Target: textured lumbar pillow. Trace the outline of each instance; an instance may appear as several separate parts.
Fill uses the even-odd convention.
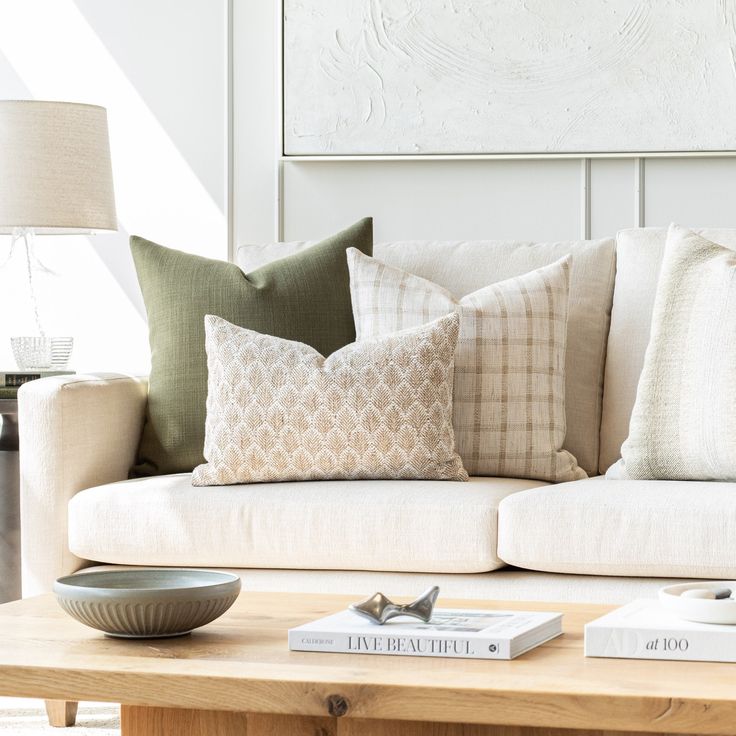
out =
[[[570,256],[519,277],[493,284],[458,299],[438,285],[349,249],[350,280],[358,341],[426,322],[453,311],[460,315],[460,333],[456,354],[453,421],[458,451],[470,475],[521,477],[560,482],[587,477],[570,453],[562,449],[566,429],[564,400],[566,335]]]
[[[709,480],[736,481],[736,298],[736,252],[706,239],[682,227],[670,225],[654,305],[650,336],[630,424],[629,436],[622,446],[623,469],[614,465],[609,477],[626,477],[638,479]]]
[[[152,475],[191,471],[203,458],[207,387],[207,361],[205,351],[204,316],[213,313],[241,326],[287,339],[305,342],[326,355],[354,341],[355,337],[345,250],[352,245],[368,255],[372,253],[372,220],[365,219],[305,252],[285,258],[246,274],[234,264],[200,257],[165,248],[135,236],[131,238],[131,247],[148,316],[152,360],[146,420],[134,475]]]
[[[331,479],[431,479],[465,481],[468,476],[455,450],[452,423],[452,392],[455,350],[458,334],[458,317],[450,315],[424,326],[346,346],[326,359],[312,347],[238,327],[220,318],[208,315],[205,320],[209,376],[205,448],[206,463],[194,469],[193,485],[218,485],[258,482]]]

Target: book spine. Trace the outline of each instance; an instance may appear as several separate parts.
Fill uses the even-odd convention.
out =
[[[596,657],[721,662],[736,662],[736,638],[730,633],[718,632],[675,630],[665,630],[588,626],[585,630],[584,650],[585,656]]]
[[[453,658],[492,659],[510,659],[510,641],[459,637],[439,637],[428,635],[395,635],[380,633],[368,635],[359,635],[342,632],[323,632],[291,630],[289,634],[289,649],[297,651],[302,651],[409,656],[423,656]]]
[[[27,382],[47,377],[63,375],[70,375],[74,373],[70,371],[52,371],[24,372],[21,371],[17,372],[0,372],[0,388],[18,388]]]

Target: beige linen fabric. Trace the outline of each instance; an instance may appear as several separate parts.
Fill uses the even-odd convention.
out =
[[[82,489],[126,478],[136,453],[143,425],[146,401],[146,382],[129,376],[109,374],[49,377],[24,384],[18,395],[21,486],[21,527],[23,595],[28,596],[49,592],[55,578],[77,571],[85,562],[69,551],[67,536],[67,506],[69,499]]]
[[[600,441],[600,472],[605,473],[621,456],[621,447],[628,434],[632,409],[649,339],[652,311],[667,233],[667,228],[633,228],[620,231],[617,236],[617,266],[606,361]],[[736,229],[703,229],[694,231],[710,240],[730,248],[736,248]]]
[[[353,595],[359,600],[366,590],[380,590],[390,597],[397,596],[415,597],[418,591],[437,584],[441,589],[443,598],[448,598],[505,601],[505,600],[615,604],[624,604],[636,598],[656,598],[660,587],[687,581],[683,579],[644,577],[620,577],[547,573],[509,568],[481,573],[440,573],[331,570],[253,569],[219,568],[242,577],[243,590],[270,592],[320,592],[324,594]],[[100,565],[81,572],[117,569],[129,569],[125,565]]]
[[[567,432],[563,446],[576,457],[579,465],[591,475],[598,473],[603,376],[616,265],[615,241],[611,238],[585,241],[535,242],[490,240],[462,241],[394,241],[374,244],[374,256],[385,263],[422,277],[444,288],[459,298],[490,284],[521,275],[554,262],[567,255],[573,258],[570,280],[567,350],[565,370]],[[237,264],[248,272],[276,259],[310,246],[309,241],[260,245],[241,245],[237,253]]]
[[[736,526],[736,483],[626,480],[607,480],[598,478],[519,492],[506,498],[499,505],[499,557],[510,565],[541,571],[595,575],[705,578],[727,580],[736,578],[736,558],[734,554],[733,531]]]
[[[192,483],[197,486],[276,481],[364,478],[466,480],[468,476],[456,451],[452,423],[452,392],[455,349],[460,319],[454,314],[417,328],[347,346],[325,358],[310,346],[244,329],[212,315],[205,317],[206,344],[209,374],[204,455],[207,462],[194,469]]]
[[[539,485],[538,481],[474,477],[470,482],[383,480],[345,480],[239,485],[226,487],[192,487],[190,473],[119,482],[90,489],[76,495],[69,505],[69,543],[72,550],[84,558],[119,564],[223,567],[259,567],[304,569],[378,570],[415,572],[479,573],[503,566],[496,555],[497,506],[509,494]]]
[[[629,435],[621,450],[627,476],[633,479],[711,480],[736,481],[736,306],[736,253],[676,224],[669,229],[654,305],[650,335],[631,419]]]
[[[460,318],[460,335],[456,352],[453,421],[458,452],[470,474],[530,478],[556,482],[586,477],[571,454],[561,449],[565,435],[564,376],[570,257],[525,275],[485,287],[458,300],[442,287],[402,270],[390,267],[351,248],[347,250],[356,334],[359,341],[422,324],[454,311]]]

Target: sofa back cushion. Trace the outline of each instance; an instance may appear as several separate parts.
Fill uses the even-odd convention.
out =
[[[572,255],[565,383],[567,432],[564,448],[576,457],[579,465],[590,474],[597,474],[605,353],[615,272],[615,240],[605,240],[538,243],[511,241],[394,241],[374,245],[374,256],[388,265],[403,269],[438,284],[460,298],[487,285],[518,276],[552,263],[567,255]],[[249,271],[310,246],[310,241],[265,245],[245,245],[238,248],[237,261],[242,270]]]
[[[667,228],[635,228],[620,231],[617,236],[617,266],[606,361],[600,443],[600,473],[604,472],[621,457],[621,445],[628,436],[629,425],[649,338],[653,306],[667,233]],[[699,229],[694,231],[719,244],[736,249],[736,229]]]

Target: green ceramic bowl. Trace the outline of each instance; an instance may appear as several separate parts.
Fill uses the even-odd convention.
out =
[[[156,638],[181,636],[218,618],[234,603],[241,589],[241,581],[237,575],[216,571],[181,568],[139,568],[131,570],[119,570],[84,573],[59,578],[54,584],[53,590],[62,609],[80,622],[114,637],[133,638]]]

